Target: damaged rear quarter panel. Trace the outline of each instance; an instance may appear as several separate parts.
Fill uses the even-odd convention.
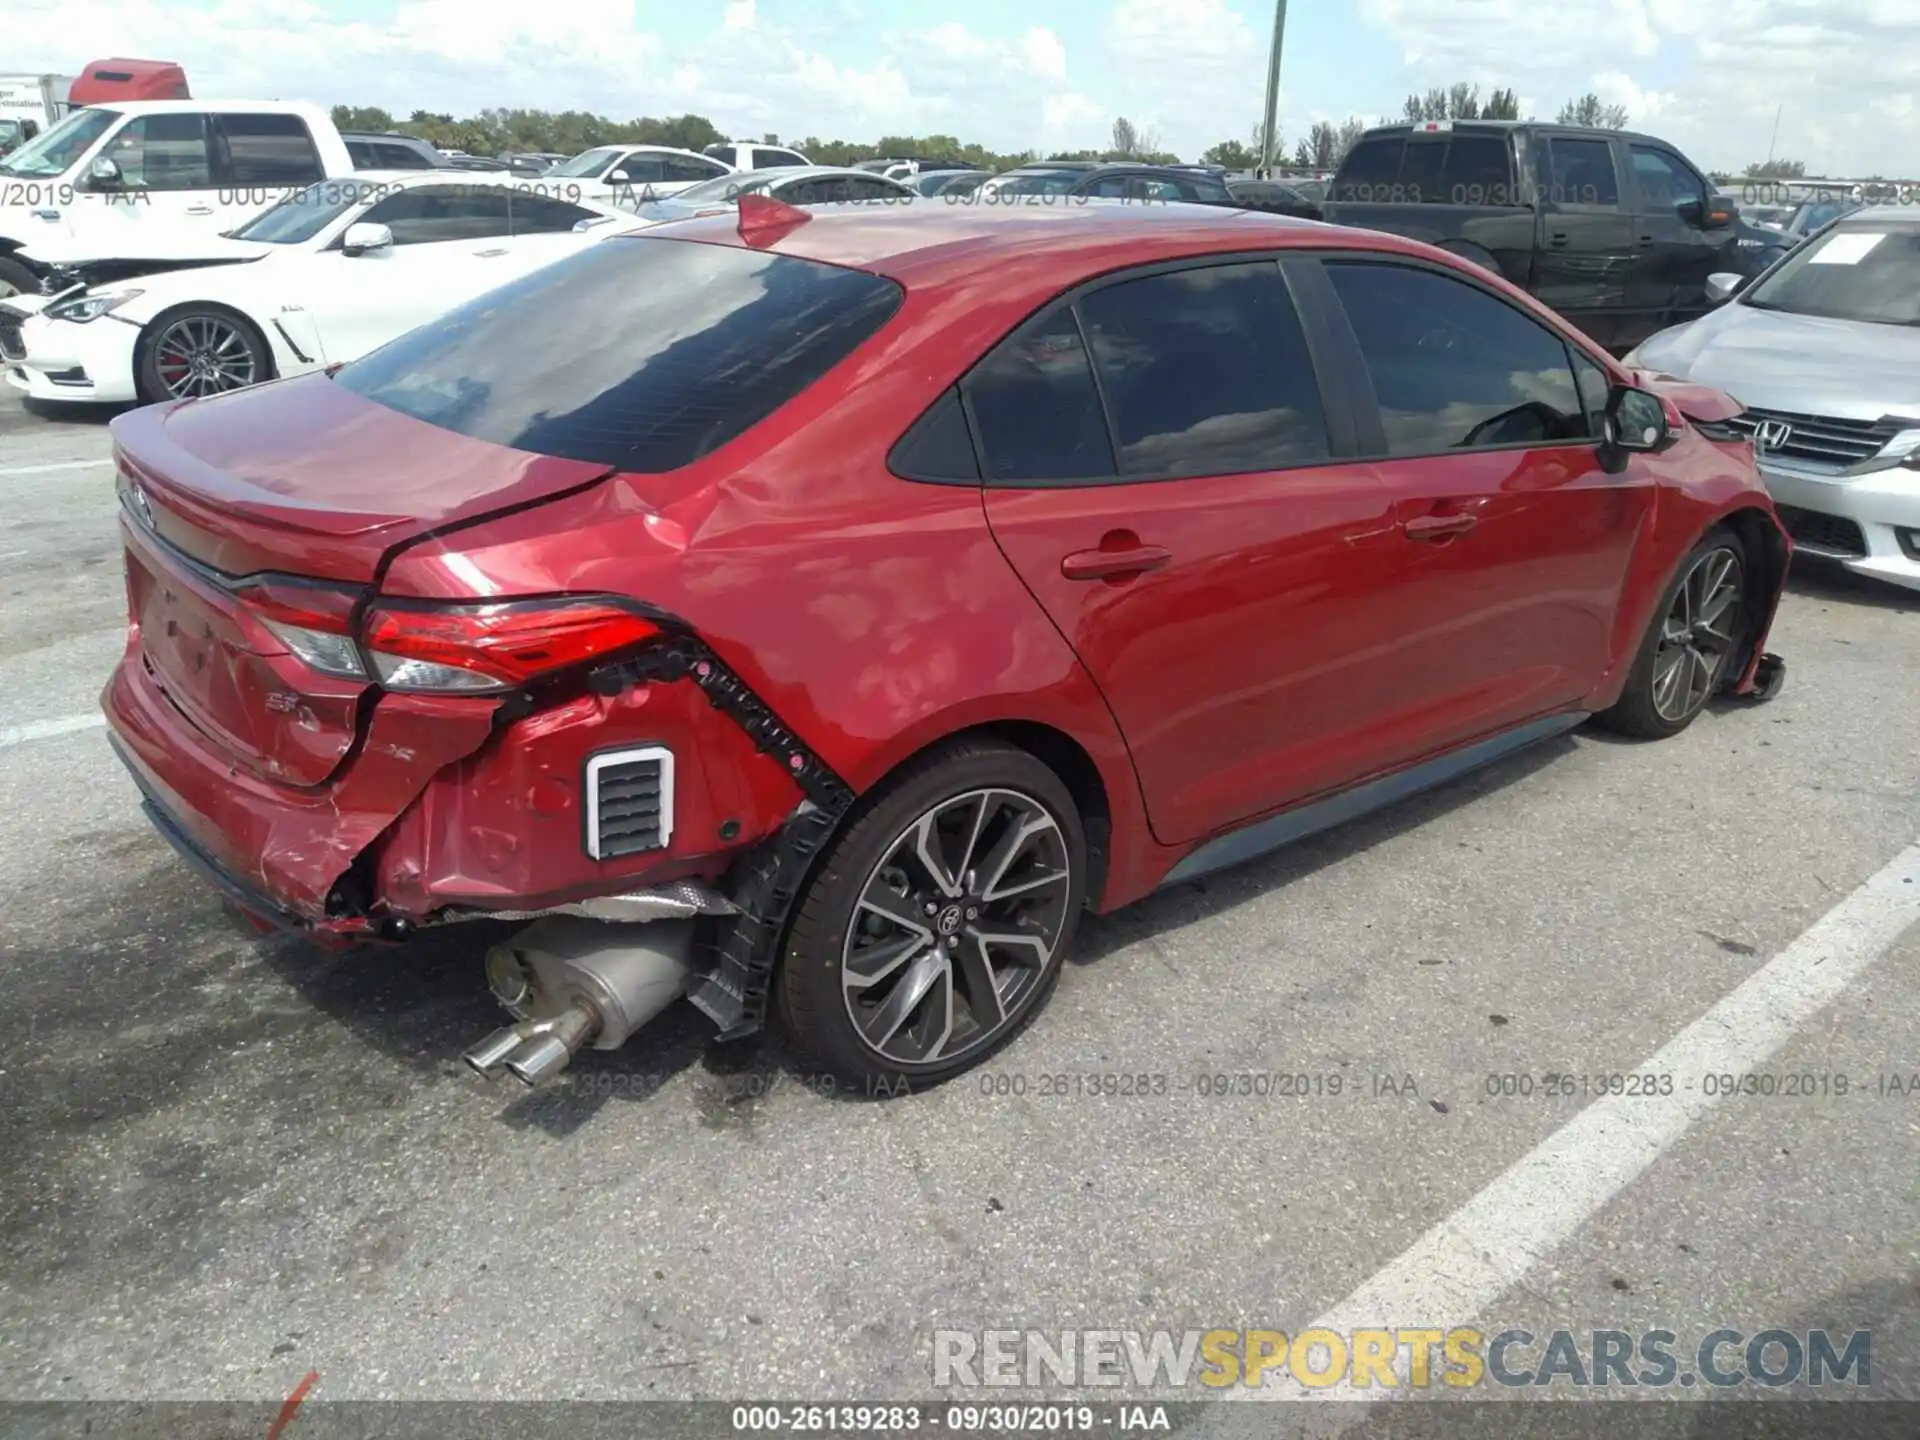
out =
[[[773,831],[800,801],[800,790],[777,763],[758,752],[744,730],[718,716],[697,684],[684,680],[634,685],[615,697],[587,693],[503,725],[485,746],[436,774],[375,851],[376,893],[396,912],[420,919],[443,907],[534,908],[617,891],[630,881],[657,884],[690,877],[719,878],[741,843]],[[674,825],[668,848],[595,861],[586,850],[584,777],[588,759],[599,752],[645,745],[664,745],[676,754]]]

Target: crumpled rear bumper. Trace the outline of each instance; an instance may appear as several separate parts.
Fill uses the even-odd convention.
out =
[[[373,715],[365,742],[328,784],[309,788],[288,786],[253,775],[222,757],[174,707],[148,672],[136,630],[131,630],[127,650],[101,697],[114,748],[135,779],[157,828],[203,874],[244,908],[277,925],[339,935],[370,934],[377,921],[339,913],[328,903],[337,883],[360,855],[414,800],[435,771],[479,747],[491,732],[496,700],[386,694]]]

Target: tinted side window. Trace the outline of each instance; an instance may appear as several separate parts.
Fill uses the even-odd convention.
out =
[[[1360,141],[1341,163],[1333,188],[1335,198],[1342,201],[1364,202],[1385,199],[1386,195],[1373,193],[1390,189],[1397,179],[1406,142],[1401,137],[1383,136]]]
[[[377,145],[375,149],[381,168],[398,169],[428,169],[437,168],[429,157],[414,148],[401,145]]]
[[[205,115],[197,113],[151,114],[131,121],[101,150],[101,157],[115,161],[120,170],[120,186],[125,189],[174,190],[212,188],[212,174]]]
[[[1121,473],[1130,476],[1188,476],[1259,471],[1326,459],[1329,449],[1320,397],[1299,322],[1276,264],[1258,261],[1166,273],[1103,287],[1079,303],[1119,446]]]
[[[865,201],[905,199],[898,186],[879,177],[869,178],[848,178],[845,183],[846,199]]]
[[[1563,340],[1514,308],[1463,281],[1422,269],[1388,264],[1339,261],[1325,266],[1358,340],[1372,383],[1390,456],[1426,455],[1462,448],[1554,443],[1587,438],[1590,432]]]
[[[980,477],[974,449],[957,389],[949,389],[915,424],[895,446],[889,458],[892,471],[906,478],[977,483]]]
[[[1640,145],[1632,145],[1631,152],[1635,175],[1643,202],[1649,211],[1670,210],[1689,201],[1704,203],[1706,197],[1700,182],[1675,159],[1663,151]]]
[[[779,149],[767,149],[763,148],[756,151],[756,168],[793,167],[805,166],[809,163],[795,152]]]
[[[356,170],[363,170],[381,168],[375,161],[376,147],[365,142],[347,141],[346,143],[351,163]]]
[[[726,173],[723,167],[718,164],[706,162],[690,157],[669,157],[662,157],[661,163],[664,180],[668,182],[701,182]]]
[[[468,185],[427,185],[390,195],[371,208],[362,220],[389,226],[396,246],[502,237],[512,233],[508,195],[503,189]]]
[[[1010,482],[1111,478],[1116,474],[1108,431],[1081,334],[1070,310],[1064,307],[1024,324],[974,368],[964,387],[991,480]]]
[[[596,217],[594,212],[549,196],[515,193],[511,200],[511,224],[513,234],[548,233],[570,233],[582,221]]]
[[[641,154],[629,154],[621,158],[606,177],[611,181],[615,174],[624,174],[626,183],[645,184],[662,182],[666,178],[664,166],[660,157]]]
[[[324,178],[324,171],[306,124],[295,114],[225,114],[215,117],[227,144],[231,182],[236,185],[305,185]]]
[[[1555,204],[1618,206],[1620,199],[1611,143],[1606,141],[1554,137],[1550,143],[1553,179],[1550,195]]]

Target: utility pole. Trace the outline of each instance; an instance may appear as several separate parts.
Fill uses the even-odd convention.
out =
[[[1276,5],[1266,89],[1261,160],[1258,176],[1264,180],[1272,177],[1276,153],[1277,100],[1279,89],[1282,49],[1287,0],[1276,0]]]
[[[1779,126],[1784,104],[1783,99],[1777,107],[1775,123],[1770,141],[1767,160],[1770,165],[1774,158]]]

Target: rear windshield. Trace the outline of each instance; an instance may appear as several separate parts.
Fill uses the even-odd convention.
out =
[[[354,393],[444,429],[490,443],[642,473],[664,473],[691,463],[747,430],[811,384],[883,326],[900,304],[901,290],[885,277],[757,250],[642,236],[610,238],[469,303],[338,370],[336,380]]]
[[[1413,203],[1466,205],[1517,205],[1508,137],[1503,133],[1451,132],[1436,137],[1387,135],[1361,141],[1342,163],[1331,188],[1334,200],[1355,203]]]

